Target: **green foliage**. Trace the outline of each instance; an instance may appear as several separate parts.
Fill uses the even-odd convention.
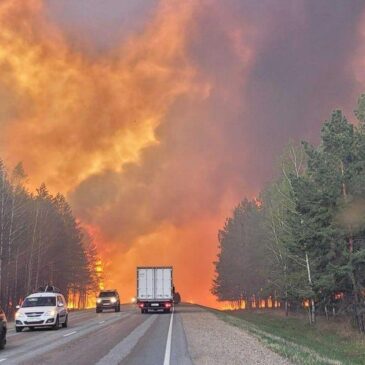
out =
[[[248,214],[238,214],[240,207],[236,208],[234,215],[228,221],[220,236],[221,253],[216,264],[217,278],[213,292],[221,299],[232,300],[256,293],[264,283],[281,298],[292,305],[310,298],[313,315],[316,308],[320,310],[331,308],[345,311],[351,308],[356,324],[361,331],[365,331],[364,321],[365,305],[364,301],[365,285],[365,112],[365,95],[361,95],[355,114],[359,121],[358,125],[351,124],[340,110],[335,110],[324,124],[321,133],[321,143],[316,147],[304,141],[301,146],[289,145],[281,159],[278,176],[262,194],[262,206],[257,208],[260,213],[260,222],[251,222]],[[248,280],[249,275],[241,269],[248,266],[247,257],[253,258],[249,265],[266,265],[270,270],[259,270],[260,284]],[[240,226],[245,227],[245,240],[235,233]],[[221,295],[233,284],[237,291],[233,290],[230,296]],[[342,293],[344,298],[340,302],[335,298],[336,294]],[[243,211],[249,210],[246,200]],[[246,227],[252,225],[251,231]]]
[[[225,226],[219,233],[220,252],[217,263],[215,263],[217,275],[212,291],[220,300],[240,301],[251,297],[254,295],[259,296],[261,291],[266,285],[266,259],[264,253],[261,249],[261,245],[267,236],[264,224],[263,210],[258,206],[257,202],[245,200],[234,209],[233,216],[227,220]]]
[[[354,113],[359,121],[362,123],[365,123],[365,94],[363,94],[359,97],[358,102],[358,106]]]

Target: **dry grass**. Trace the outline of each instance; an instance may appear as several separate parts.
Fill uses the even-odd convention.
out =
[[[365,336],[358,331],[351,323],[351,319],[349,316],[339,315],[334,317],[330,315],[328,319],[324,316],[317,316],[316,321],[315,327],[319,329],[319,330],[328,331],[335,333],[344,338],[350,339],[357,342],[362,343],[365,347]],[[257,310],[252,312],[258,315],[262,314],[284,319],[287,318],[284,311],[280,310]],[[305,313],[290,312],[288,317],[297,319],[304,323],[308,322],[308,315]]]
[[[241,327],[247,330],[273,350],[299,364],[317,365],[321,364],[325,365],[332,364],[357,364],[365,365],[365,336],[358,333],[355,329],[351,327],[350,319],[345,317],[330,318],[328,321],[325,317],[319,317],[316,325],[312,326],[308,324],[307,316],[303,313],[290,314],[288,318],[283,311],[267,310],[240,310],[238,311],[216,312],[221,318],[236,326]]]

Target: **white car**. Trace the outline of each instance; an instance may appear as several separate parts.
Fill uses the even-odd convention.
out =
[[[21,306],[18,306],[18,310],[15,315],[15,324],[16,332],[20,332],[27,327],[32,330],[37,327],[51,327],[54,329],[58,329],[61,324],[63,328],[66,328],[68,324],[68,311],[66,302],[64,297],[61,293],[45,292],[41,292],[32,294],[25,298]]]

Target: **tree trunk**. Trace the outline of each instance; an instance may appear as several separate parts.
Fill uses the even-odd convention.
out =
[[[37,257],[36,266],[36,271],[35,282],[35,286],[37,289],[40,285],[39,284],[39,280],[41,261],[41,248],[42,234],[42,230],[40,230],[37,242],[38,242],[37,249],[37,254],[36,259]]]
[[[3,290],[2,292],[3,284],[3,261],[4,247],[5,215],[5,173],[1,165],[1,184],[2,182],[1,188],[1,192],[0,205],[1,203],[0,212],[1,216],[0,217],[0,300],[2,303],[3,299]]]
[[[7,266],[5,283],[6,283],[5,291],[6,301],[6,311],[10,310],[9,309],[10,289],[10,279],[9,279],[11,268],[12,245],[13,241],[13,234],[14,220],[15,204],[15,200],[14,191],[12,191],[11,196],[12,201],[11,206],[11,210],[10,223],[8,239],[8,262]]]
[[[285,299],[285,316],[288,317],[289,311],[288,305],[288,301],[289,300]]]
[[[314,325],[316,318],[315,319],[316,312],[315,303],[313,298],[311,298],[310,303],[310,307],[309,305],[310,311],[310,315],[311,319],[310,323],[313,323]],[[311,271],[309,263],[309,259],[307,251],[305,252],[305,256],[307,271],[309,284],[312,289],[313,287],[313,285],[311,275]]]
[[[362,314],[359,314],[359,307],[361,304],[359,291],[357,286],[357,282],[354,274],[352,271],[351,275],[351,279],[353,288],[353,308],[354,318],[358,329],[360,333],[365,333],[365,326],[363,316]]]
[[[309,323],[311,326],[312,322],[312,318],[310,306],[308,306],[308,317]]]
[[[14,290],[13,297],[13,301],[14,303],[15,299],[19,299],[18,296],[18,263],[19,253],[19,249],[18,247],[16,251],[15,264],[15,268],[14,283],[14,287],[13,292]],[[13,306],[14,308],[14,304],[13,302]],[[17,302],[16,305],[18,304]]]
[[[363,315],[358,313],[358,308],[361,303],[360,297],[361,295],[358,286],[354,270],[353,266],[350,274],[353,290],[353,309],[355,321],[357,325],[358,329],[361,333],[365,333],[365,323],[364,325]],[[352,256],[354,248],[353,232],[351,224],[348,228],[349,230],[348,244],[349,256],[349,261],[352,262]],[[343,180],[342,185],[342,193],[346,204],[348,201],[347,192],[347,188],[345,183]],[[340,165],[342,177],[344,178],[344,164],[342,160]]]
[[[36,237],[37,228],[38,224],[39,208],[39,204],[37,204],[36,207],[35,223],[34,224],[32,239],[31,243],[31,247],[29,256],[28,267],[27,287],[27,291],[28,293],[31,291],[32,277],[33,254]]]

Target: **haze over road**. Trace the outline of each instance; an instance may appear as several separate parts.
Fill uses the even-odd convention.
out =
[[[274,175],[278,157],[289,140],[317,142],[321,124],[333,108],[343,108],[351,119],[357,96],[364,90],[365,28],[365,6],[363,0],[301,1],[279,0],[259,1],[217,0],[199,1],[157,0],[109,1],[87,0],[1,0],[0,5],[0,132],[0,155],[10,170],[22,161],[27,177],[27,188],[33,193],[44,182],[52,195],[60,193],[67,197],[74,214],[95,243],[106,266],[108,286],[118,289],[128,297],[134,296],[134,267],[140,265],[173,265],[176,270],[175,285],[187,300],[212,306],[216,302],[209,290],[214,273],[213,263],[218,252],[217,232],[234,206],[245,197],[254,198]]]
[[[137,365],[200,364],[220,364],[224,357],[231,364],[286,364],[285,360],[263,347],[258,341],[247,335],[237,337],[237,328],[230,326],[217,318],[208,311],[193,305],[178,305],[173,314],[152,314],[142,315],[133,305],[123,305],[120,313],[108,312],[96,314],[94,310],[87,310],[70,313],[69,327],[58,331],[44,330],[25,331],[21,333],[15,333],[11,324],[6,349],[0,353],[0,364],[75,364],[79,365],[88,364],[108,365],[119,364]],[[239,338],[239,344],[235,343],[233,338]]]

